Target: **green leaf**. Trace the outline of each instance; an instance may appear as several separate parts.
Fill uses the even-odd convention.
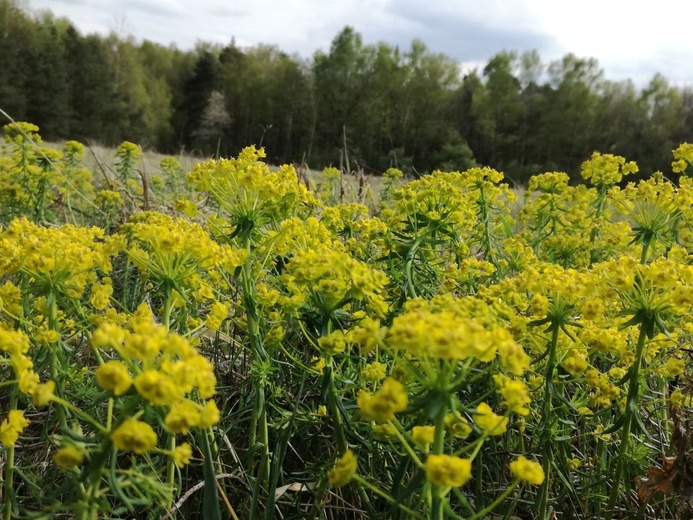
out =
[[[206,431],[202,431],[200,437],[201,444],[204,457],[203,465],[204,481],[204,486],[202,512],[202,517],[206,520],[222,520],[219,499],[216,483],[216,476],[211,449]]]

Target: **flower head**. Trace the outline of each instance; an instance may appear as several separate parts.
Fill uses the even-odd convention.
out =
[[[425,464],[427,478],[432,484],[450,487],[459,487],[464,485],[471,477],[471,460],[442,454],[443,455],[429,455]]]
[[[332,469],[328,473],[328,480],[331,486],[336,487],[340,487],[348,484],[356,472],[358,462],[356,457],[351,450],[347,449],[340,459],[336,463]]]
[[[541,485],[545,477],[544,472],[540,464],[536,462],[528,460],[523,456],[517,457],[517,459],[510,463],[510,469],[512,474],[519,479],[534,485]]]
[[[112,442],[117,448],[123,451],[129,451],[138,454],[146,453],[156,446],[157,436],[151,426],[143,422],[131,418],[124,421],[111,435]]]

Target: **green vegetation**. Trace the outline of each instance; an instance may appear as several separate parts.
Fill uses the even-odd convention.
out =
[[[412,174],[442,170],[463,170],[477,163],[503,171],[510,180],[523,185],[534,172],[558,170],[577,178],[581,161],[597,149],[633,158],[644,171],[666,170],[670,152],[678,143],[692,140],[693,91],[672,87],[659,74],[640,90],[630,82],[607,81],[595,60],[568,55],[553,63],[542,63],[536,52],[502,52],[490,59],[482,71],[462,75],[456,61],[432,52],[417,40],[405,51],[384,42],[369,46],[348,26],[336,36],[329,50],[317,52],[311,60],[303,60],[266,45],[243,49],[232,43],[224,47],[201,44],[191,52],[117,36],[81,36],[68,21],[44,14],[34,19],[19,9],[13,0],[0,0],[0,106],[15,119],[36,122],[47,140],[93,140],[112,147],[125,139],[167,153],[192,152],[206,156],[237,154],[245,145],[260,144],[266,147],[270,164],[305,163],[316,169],[348,163],[353,171],[381,172],[392,166]]]
[[[531,177],[521,202],[496,169],[474,167],[462,172],[437,172],[403,184],[399,169],[385,170],[377,201],[361,205],[362,190],[346,189],[340,170],[326,167],[317,183],[302,182],[293,166],[267,167],[262,149],[246,148],[237,157],[199,162],[188,171],[173,157],[144,168],[141,147],[125,141],[91,171],[80,143],[70,140],[57,149],[43,146],[36,125],[21,122],[4,127],[5,145],[0,160],[0,500],[3,520],[69,518],[302,519],[363,518],[480,520],[486,518],[690,518],[693,508],[688,489],[693,327],[693,144],[676,148],[670,170],[682,176],[675,184],[659,173],[621,189],[617,186],[638,174],[638,165],[619,156],[595,153],[579,168],[586,184],[571,187],[566,173],[549,172]]]

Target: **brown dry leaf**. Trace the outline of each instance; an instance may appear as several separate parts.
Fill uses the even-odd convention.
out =
[[[674,490],[673,480],[676,478],[675,461],[675,457],[663,457],[663,463],[662,467],[649,467],[647,471],[647,478],[639,477],[635,479],[636,487],[638,496],[641,503],[647,503],[656,492],[661,492],[666,495],[672,494]]]

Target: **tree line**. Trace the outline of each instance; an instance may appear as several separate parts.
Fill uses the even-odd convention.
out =
[[[14,0],[0,0],[0,107],[16,119],[38,124],[45,139],[97,140],[110,146],[127,139],[169,154],[184,150],[206,155],[230,155],[251,144],[265,146],[270,162],[305,162],[313,168],[339,164],[348,157],[351,167],[380,172],[392,166],[417,175],[438,168],[457,171],[478,163],[504,171],[509,178],[521,183],[534,173],[557,170],[577,174],[580,163],[596,150],[621,155],[638,162],[643,172],[668,171],[673,147],[693,139],[693,89],[674,87],[659,73],[640,89],[631,81],[609,81],[595,59],[569,55],[545,64],[537,52],[499,52],[480,70],[462,73],[459,63],[415,40],[407,51],[386,43],[366,44],[355,30],[347,26],[334,39],[329,49],[304,60],[270,45],[240,48],[232,41],[225,46],[202,43],[188,51],[120,35],[82,35],[68,20],[56,18],[48,12],[33,14],[23,11]]]

